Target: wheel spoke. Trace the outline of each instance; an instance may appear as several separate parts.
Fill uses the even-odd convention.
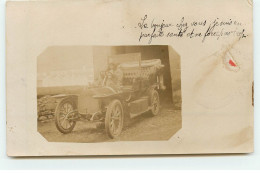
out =
[[[67,113],[69,113],[69,110],[70,104],[67,103]]]
[[[60,112],[60,117],[65,117],[66,115],[64,113]]]
[[[118,107],[117,111],[117,115],[118,117],[121,113],[121,111],[120,107]]]
[[[118,108],[117,111],[116,116],[119,117],[119,116],[121,113],[121,112]]]
[[[66,121],[67,123],[66,122],[67,126],[66,125],[67,129],[70,128],[71,125],[69,120]]]
[[[156,96],[155,95],[154,100],[155,103],[158,102],[158,97]]]
[[[113,116],[112,119],[115,120],[119,120],[119,116]]]
[[[68,113],[72,112],[73,108],[72,108],[71,104],[68,104]]]
[[[65,119],[65,116],[63,116],[58,119],[61,121]]]
[[[116,114],[117,110],[117,109],[116,105],[113,109],[112,114],[112,116]]]
[[[64,104],[66,105],[66,115],[68,112],[68,103]]]
[[[68,115],[70,112],[70,105],[68,105],[67,110]]]
[[[67,119],[65,119],[64,119],[61,124],[62,127],[64,123],[66,120]]]
[[[114,127],[115,129],[114,125],[114,121],[112,119],[111,124],[111,130],[113,134],[115,130]]]
[[[111,118],[114,120],[118,120],[121,112],[120,113],[120,108],[117,106],[116,105],[112,112]]]
[[[66,129],[68,129],[68,121],[67,119],[65,125]]]
[[[60,112],[64,114],[64,110],[65,111],[64,107],[61,107]]]
[[[64,110],[65,115],[67,111],[66,108],[66,102],[63,106]]]

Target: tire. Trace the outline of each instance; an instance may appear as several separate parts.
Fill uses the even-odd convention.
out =
[[[57,106],[55,110],[55,124],[57,129],[62,133],[66,134],[71,132],[74,128],[76,124],[76,121],[69,120],[68,118],[69,118],[75,114],[73,113],[69,113],[76,110],[76,106],[72,99],[68,98],[65,99],[61,100]]]
[[[105,122],[105,126],[106,132],[109,137],[113,139],[113,138],[117,138],[121,133],[123,127],[123,123],[124,115],[123,108],[121,102],[117,99],[115,99],[109,104],[106,113]]]
[[[150,100],[151,106],[150,113],[153,115],[151,116],[155,116],[159,114],[160,108],[160,100],[158,91],[157,91],[153,89],[152,91],[151,89],[150,96]]]

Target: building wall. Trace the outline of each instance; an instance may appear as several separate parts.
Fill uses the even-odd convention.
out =
[[[93,68],[93,53],[92,47],[88,46],[51,46],[42,52],[37,58],[37,86],[40,87],[66,86],[84,85],[88,85],[89,82],[93,82],[94,75]]]

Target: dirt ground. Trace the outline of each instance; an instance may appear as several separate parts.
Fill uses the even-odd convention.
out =
[[[90,142],[97,142],[120,141],[146,141],[163,140],[167,140],[173,136],[182,126],[181,110],[176,110],[172,105],[164,105],[161,109],[159,115],[152,117],[147,112],[141,115],[128,121],[121,134],[117,139],[110,139],[106,134],[105,129],[100,128],[96,128],[96,125],[90,122],[86,121],[79,121],[72,132],[68,134],[63,134],[59,132],[56,128],[54,120],[52,120],[45,122],[38,122],[38,130],[48,141],[53,142],[79,142],[83,143]]]

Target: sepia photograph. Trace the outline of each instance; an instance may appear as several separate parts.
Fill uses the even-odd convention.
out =
[[[13,1],[6,4],[6,111],[6,152],[9,157],[32,156],[104,156],[194,154],[247,153],[254,152],[254,103],[256,82],[254,77],[253,47],[254,43],[252,5],[249,0],[219,0],[189,0],[185,1],[173,0],[141,0],[110,1],[91,0],[85,1],[67,0],[69,1],[17,2]]]
[[[181,107],[182,109],[181,82],[180,56],[171,46],[163,45],[155,45],[151,46],[51,46],[45,49],[37,58],[37,111],[38,131],[48,142],[96,142],[119,141],[150,141],[169,140],[182,126]]]

